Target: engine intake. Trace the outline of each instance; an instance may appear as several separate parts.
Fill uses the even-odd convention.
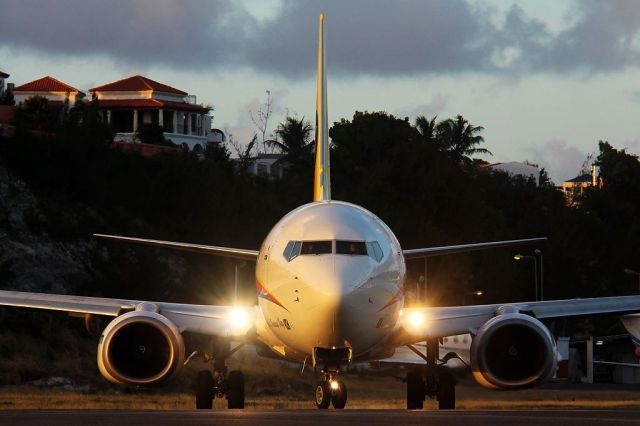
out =
[[[105,378],[113,383],[131,385],[152,385],[164,382],[172,378],[182,367],[185,357],[185,348],[183,338],[175,325],[165,317],[155,312],[145,311],[134,311],[120,316],[113,320],[103,331],[98,348],[98,364],[100,372]]]
[[[471,345],[471,359],[473,375],[480,384],[486,387],[496,389],[513,389],[529,387],[537,384],[552,376],[557,367],[555,342],[546,326],[536,319],[530,316],[518,313],[511,313],[497,316],[488,321],[480,328]]]

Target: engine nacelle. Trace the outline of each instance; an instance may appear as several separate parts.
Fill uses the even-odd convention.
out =
[[[554,340],[546,326],[536,319],[530,316],[518,313],[507,313],[495,317],[486,322],[479,330],[472,342],[470,354],[473,374],[478,383],[485,387],[496,389],[515,389],[533,386],[551,377],[557,368],[556,348]]]
[[[114,383],[129,385],[153,385],[167,381],[177,374],[183,365],[185,358],[185,346],[182,336],[175,325],[167,318],[155,312],[147,311],[134,311],[122,315],[113,320],[104,330],[100,338],[98,349],[98,366],[101,373],[106,379]]]

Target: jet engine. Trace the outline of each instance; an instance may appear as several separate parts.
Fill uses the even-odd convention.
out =
[[[495,389],[515,389],[533,386],[551,377],[557,368],[557,362],[555,342],[546,326],[536,319],[530,316],[518,313],[506,313],[495,317],[486,322],[478,331],[472,342],[471,349],[471,365],[474,377],[482,386]]]
[[[97,355],[99,370],[104,377],[113,383],[138,386],[159,384],[168,380],[178,373],[183,365],[185,357],[185,346],[182,336],[177,328],[169,319],[153,311],[137,310],[122,315],[113,320],[104,330],[100,338]]]

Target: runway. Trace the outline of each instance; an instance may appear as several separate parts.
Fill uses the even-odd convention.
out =
[[[212,425],[223,424],[256,426],[261,425],[302,425],[306,426],[347,425],[352,426],[362,424],[374,426],[381,425],[458,425],[489,426],[518,424],[518,426],[535,425],[625,425],[640,424],[640,410],[537,410],[533,411],[511,410],[408,411],[404,410],[346,410],[342,411],[330,410],[276,410],[264,411],[238,410],[204,411],[147,411],[125,410],[18,410],[0,412],[0,425],[47,425],[51,426],[74,425],[89,425],[93,426],[114,425],[147,425],[151,426],[170,425]]]

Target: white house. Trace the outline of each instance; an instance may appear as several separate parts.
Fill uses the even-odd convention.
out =
[[[0,70],[0,96],[4,94],[5,88],[5,81],[10,75]]]
[[[116,133],[115,141],[136,142],[136,131],[143,125],[149,123],[157,124],[163,128],[165,138],[170,140],[174,143],[190,150],[200,150],[205,148],[211,131],[211,117],[208,113],[210,108],[197,104],[195,96],[170,86],[155,81],[141,75],[137,75],[90,89],[89,91],[98,102],[98,107],[103,113],[105,120],[110,123]]]
[[[539,185],[540,173],[538,166],[528,164],[519,162],[511,161],[513,162],[497,163],[487,166],[492,170],[504,172],[512,176],[521,176],[525,178],[533,178],[537,185]]]
[[[55,108],[59,108],[65,105],[73,106],[76,101],[84,98],[85,94],[76,88],[50,76],[46,76],[39,79],[17,86],[12,90],[14,97],[15,103],[18,104],[33,96],[38,96],[46,98],[50,107]]]
[[[266,177],[272,179],[282,179],[284,171],[287,165],[283,160],[284,154],[274,154],[262,153],[253,159],[248,168],[249,173],[259,176]]]

